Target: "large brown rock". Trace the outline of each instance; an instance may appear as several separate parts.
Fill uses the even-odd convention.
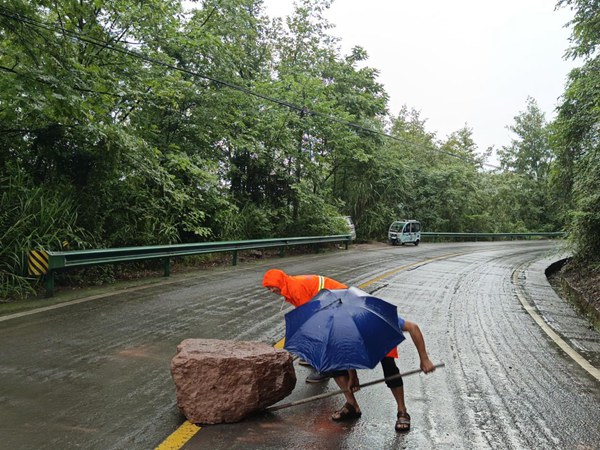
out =
[[[292,356],[287,352],[259,342],[239,341],[229,341],[209,339],[187,339],[178,344],[176,356],[171,360],[171,372],[176,388],[177,403],[189,422],[209,424],[239,421],[250,413],[264,409],[289,395],[295,387],[296,380]]]

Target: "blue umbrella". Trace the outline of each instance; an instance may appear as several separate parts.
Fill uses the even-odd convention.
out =
[[[285,315],[286,333],[284,348],[308,361],[319,372],[350,369],[373,369],[389,351],[405,339],[399,325],[396,306],[354,287],[346,289],[329,290],[323,289],[308,302]]]

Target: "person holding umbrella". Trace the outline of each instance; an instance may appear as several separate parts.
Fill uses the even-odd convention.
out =
[[[405,406],[403,381],[394,359],[398,357],[397,345],[405,340],[404,332],[408,332],[418,352],[421,370],[426,373],[433,372],[436,367],[429,358],[421,331],[416,323],[403,320],[398,314],[396,306],[355,287],[336,289],[323,289],[309,301],[285,314],[286,328],[285,349],[308,360],[317,370],[330,373],[347,399],[345,405],[331,416],[333,421],[342,421],[355,419],[361,416],[360,408],[354,394],[361,388],[355,369],[373,369],[376,365],[381,364],[385,376],[384,380],[394,396],[397,406],[396,431],[402,432],[410,430],[410,418]]]
[[[335,371],[331,373],[339,387],[343,390],[346,401],[343,407],[334,413],[331,418],[335,421],[342,421],[356,419],[362,414],[354,393],[360,389],[360,383],[355,369]],[[435,366],[431,361],[428,356],[422,332],[416,323],[404,320],[398,316],[399,325],[402,330],[408,332],[419,354],[421,370],[425,373],[435,372]],[[404,396],[403,378],[399,377],[385,382],[391,391],[397,404],[397,418],[394,429],[399,432],[410,431],[410,416],[407,411]],[[386,379],[400,373],[394,359],[398,357],[397,349],[395,348],[380,361]]]
[[[303,305],[313,298],[317,293],[323,289],[342,289],[347,288],[347,286],[333,279],[324,276],[316,275],[302,275],[292,276],[279,269],[270,269],[264,274],[262,285],[275,294],[283,296],[285,301],[296,307]],[[316,383],[328,380],[331,376],[331,374],[314,371],[306,378],[306,382],[312,383]],[[308,364],[303,361],[300,362],[304,365]]]

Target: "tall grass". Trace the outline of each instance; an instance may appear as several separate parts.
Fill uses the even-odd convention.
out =
[[[84,233],[76,227],[77,216],[74,204],[67,194],[47,191],[43,186],[33,186],[24,174],[18,173],[0,178],[0,301],[16,300],[36,294],[41,280],[27,275],[27,253],[32,249],[61,250],[64,241],[81,243]]]

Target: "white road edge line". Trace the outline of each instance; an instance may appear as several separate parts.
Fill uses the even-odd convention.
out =
[[[516,294],[523,307],[546,334],[570,357],[585,370],[593,376],[596,380],[600,381],[600,369],[595,368],[595,367],[561,338],[543,319],[537,312],[535,308],[526,299],[522,289],[518,282],[520,274],[523,273],[523,269],[519,268],[513,272],[512,279],[516,290]]]

